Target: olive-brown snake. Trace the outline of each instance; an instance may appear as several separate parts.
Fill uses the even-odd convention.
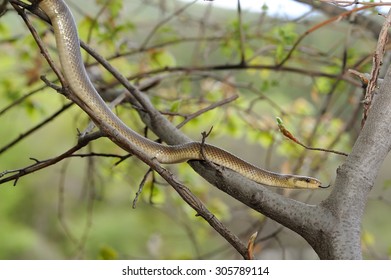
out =
[[[235,156],[228,152],[214,146],[197,142],[192,142],[180,145],[169,146],[157,143],[146,138],[131,129],[111,111],[95,89],[88,76],[85,69],[80,51],[80,46],[78,34],[74,19],[69,9],[63,0],[41,0],[38,5],[47,15],[50,19],[53,26],[58,51],[63,74],[69,86],[74,93],[90,110],[94,112],[94,117],[106,123],[115,130],[136,146],[151,158],[154,158],[161,163],[176,163],[191,160],[202,160],[206,159],[216,164],[229,168],[254,181],[263,185],[273,186],[287,188],[293,188],[314,189],[322,187],[321,182],[317,179],[311,177],[274,173],[255,166]]]

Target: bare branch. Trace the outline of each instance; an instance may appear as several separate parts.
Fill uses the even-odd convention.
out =
[[[161,22],[157,23],[150,33],[147,36],[143,43],[142,43],[140,48],[143,49],[147,46],[149,42],[159,28],[165,24],[173,18],[178,15],[184,11],[189,7],[194,4],[197,0],[196,0],[187,4],[182,6],[182,7],[175,11],[169,16],[163,19]]]
[[[97,133],[93,133],[83,136],[85,137],[80,138],[77,144],[62,154],[54,158],[40,161],[34,160],[37,161],[33,164],[23,168],[12,170],[7,170],[0,173],[0,184],[14,180],[14,185],[16,185],[17,181],[22,177],[47,167],[55,164],[61,161],[66,158],[70,157],[73,153],[79,150],[85,146],[91,141],[99,138],[103,135],[99,132],[95,132]],[[9,176],[2,179],[1,178],[9,174],[14,174]]]
[[[324,1],[302,0],[296,0],[294,1],[306,4],[311,6],[316,9],[321,11],[327,15],[333,17],[337,16],[345,12],[347,10],[334,4],[340,1],[327,1],[329,0]],[[380,30],[382,25],[377,21],[365,15],[361,14],[356,14],[355,20],[353,23],[365,28],[372,33],[373,38],[377,39]],[[361,4],[372,7],[375,5],[390,5],[389,3],[383,2],[379,3],[371,2],[363,2],[361,3],[357,1],[348,1],[352,4]]]
[[[385,20],[379,35],[377,44],[375,52],[373,56],[372,71],[371,69],[370,78],[368,84],[366,88],[366,91],[364,99],[364,110],[362,122],[362,126],[364,125],[366,120],[368,116],[368,112],[369,112],[377,84],[378,79],[381,65],[383,64],[383,58],[385,50],[385,46],[388,40],[388,31],[391,25],[391,9],[390,9]]]
[[[242,12],[240,2],[240,0],[237,0],[237,7],[238,19],[239,37],[240,35],[239,42],[239,46],[240,60],[240,64],[244,65],[246,64],[245,49],[245,45],[244,47],[245,41],[245,36],[243,31],[242,20]]]

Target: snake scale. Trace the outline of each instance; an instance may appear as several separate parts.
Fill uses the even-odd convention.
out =
[[[191,160],[202,160],[206,159],[216,164],[229,168],[254,181],[263,185],[287,188],[311,189],[322,188],[322,184],[318,179],[310,177],[286,174],[281,174],[264,170],[245,161],[228,152],[214,146],[197,142],[169,146],[154,142],[140,135],[131,129],[120,119],[113,113],[100,96],[93,85],[88,76],[84,66],[80,50],[80,43],[76,25],[71,12],[63,0],[38,0],[38,7],[45,12],[51,21],[54,31],[58,51],[63,74],[69,86],[76,96],[94,113],[94,117],[104,122],[132,143],[146,155],[157,160],[161,163],[176,163]]]

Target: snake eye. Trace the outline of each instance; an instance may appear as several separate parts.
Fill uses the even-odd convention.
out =
[[[308,183],[310,183],[311,180],[308,178],[307,178],[304,180]]]

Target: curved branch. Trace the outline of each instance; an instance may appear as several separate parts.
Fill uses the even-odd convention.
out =
[[[275,193],[267,188],[250,180],[231,170],[209,165],[205,166],[205,163],[201,161],[190,161],[189,163],[196,172],[218,188],[238,200],[252,208],[272,218],[283,225],[301,234],[303,232],[311,232],[310,236],[318,236],[318,232],[332,223],[333,218],[326,209],[303,203],[287,198]],[[165,142],[170,145],[182,144],[193,141],[189,137],[185,135],[179,130],[154,107],[146,95],[136,88],[106,60],[86,44],[82,43],[82,47],[91,55],[117,79],[132,95],[129,95],[130,102],[138,108],[140,102],[145,110],[137,110],[143,121],[153,132]],[[319,215],[313,215],[316,210]],[[322,221],[320,220],[325,218],[328,222]]]
[[[12,170],[7,170],[0,173],[0,184],[2,184],[10,181],[14,181],[15,186],[20,178],[27,175],[35,172],[42,169],[46,168],[74,155],[75,152],[81,149],[85,146],[92,141],[102,137],[102,134],[99,132],[94,132],[79,138],[77,144],[61,154],[53,158],[45,160],[38,160],[34,159],[35,163],[23,168]],[[5,176],[5,178],[1,177]]]
[[[106,136],[114,143],[125,150],[134,155],[153,169],[173,187],[185,202],[195,210],[198,216],[200,216],[205,220],[222,236],[246,259],[250,257],[247,248],[236,235],[235,235],[205,207],[201,200],[191,193],[189,189],[175,178],[169,171],[161,166],[156,160],[149,157],[133,143],[128,140],[125,136],[121,134],[111,125],[96,117],[95,111],[79,100],[77,96],[73,94],[70,88],[65,87],[64,90],[65,95],[79,106],[94,122],[99,128],[102,133]],[[137,101],[133,96],[129,96],[134,104],[139,103],[144,107],[143,110],[149,112],[154,110],[154,113],[161,115],[151,104],[147,98],[142,98],[139,90],[129,83],[126,80],[119,72],[115,71],[115,76],[122,82],[126,81],[126,87],[130,92],[134,91]],[[33,30],[32,34],[42,52],[52,68],[55,68],[55,65],[51,63],[51,59],[36,32]],[[14,3],[12,3],[29,26],[30,30],[33,29],[30,25],[23,11]],[[109,68],[115,69],[108,63]],[[100,56],[96,52],[95,55]],[[11,171],[6,174],[14,172]]]
[[[297,2],[309,5],[318,10],[329,16],[334,17],[346,12],[347,10],[341,7],[323,2],[310,0],[294,0]],[[381,22],[372,19],[367,16],[360,14],[355,14],[355,19],[354,23],[368,30],[372,35],[374,39],[377,39],[382,26]],[[367,3],[374,5],[382,3]],[[353,0],[351,4],[354,4]]]
[[[275,220],[294,230],[296,229],[292,224],[291,218],[296,215],[296,219],[303,220],[297,224],[311,224],[308,219],[311,219],[312,215],[307,215],[313,210],[314,206],[309,205],[298,202],[279,195],[231,170],[218,168],[209,165],[205,166],[203,162],[195,161],[188,162],[193,168],[199,174],[221,190],[225,192],[256,210],[268,215],[272,215]],[[167,119],[159,112],[154,108],[148,97],[141,92],[136,88],[103,58],[87,45],[83,44],[83,48],[96,59],[127,89],[131,92],[133,96],[129,96],[131,102],[140,102],[145,109],[138,111],[144,123],[158,136],[165,142],[170,145],[182,144],[193,141],[189,137],[185,135],[179,130]],[[285,205],[279,211],[275,211],[276,205]],[[262,201],[257,202],[259,197],[267,198]],[[263,203],[262,207],[257,206],[258,203]],[[303,217],[305,212],[307,218]],[[133,103],[137,106],[139,104]],[[272,201],[272,203],[267,202]]]

